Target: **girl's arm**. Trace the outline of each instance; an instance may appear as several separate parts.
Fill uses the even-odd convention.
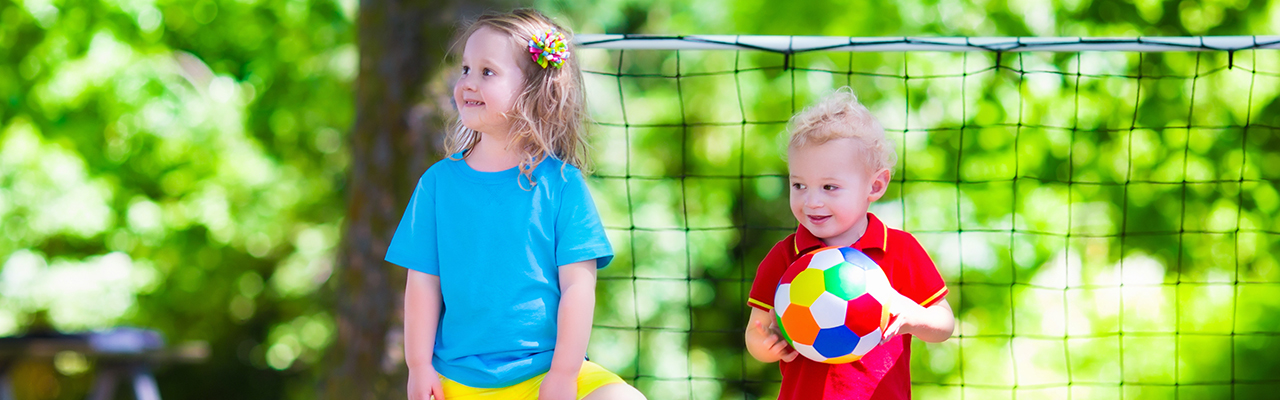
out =
[[[561,292],[561,298],[558,307],[557,338],[550,370],[544,379],[540,392],[540,399],[575,398],[577,391],[577,378],[584,360],[591,330],[595,301],[595,291],[597,275],[597,261],[593,259],[559,267],[559,277]]]
[[[438,276],[409,269],[406,285],[404,325],[406,362],[410,370],[409,384],[409,398],[426,400],[432,396],[438,400],[444,399],[441,384],[432,364],[432,360],[442,301],[441,296],[440,281]]]
[[[903,303],[905,310],[899,314],[897,320],[886,329],[884,337],[887,339],[900,334],[910,334],[926,342],[935,343],[943,342],[952,336],[955,326],[955,318],[951,305],[944,299],[938,303],[926,308],[909,300]]]

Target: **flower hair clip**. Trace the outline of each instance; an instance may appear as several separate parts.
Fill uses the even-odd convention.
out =
[[[556,68],[561,68],[570,55],[564,35],[552,28],[547,30],[543,35],[533,35],[529,41],[529,51],[533,60],[544,69],[549,65]]]

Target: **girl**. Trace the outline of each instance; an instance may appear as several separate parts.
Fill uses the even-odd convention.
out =
[[[517,10],[508,14],[482,16],[462,33],[462,63],[453,96],[461,119],[445,141],[451,156],[433,165],[423,174],[388,249],[385,260],[410,269],[405,296],[405,350],[409,371],[409,399],[479,399],[643,399],[642,395],[616,375],[584,359],[593,317],[596,270],[607,265],[614,256],[580,170],[585,148],[583,120],[585,108],[580,67],[569,51],[570,32],[534,10]]]

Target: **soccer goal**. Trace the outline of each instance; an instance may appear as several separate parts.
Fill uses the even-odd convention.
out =
[[[590,357],[624,376],[652,398],[752,399],[777,393],[777,366],[756,363],[743,349],[748,293],[757,265],[772,245],[797,227],[789,211],[783,131],[790,116],[821,96],[847,84],[881,120],[900,154],[889,194],[870,209],[890,226],[912,232],[931,254],[948,285],[959,324],[953,339],[941,344],[914,343],[912,354],[913,391],[921,398],[1151,399],[1258,398],[1280,393],[1280,388],[1280,191],[1280,36],[1091,39],[1081,38],[881,38],[579,35],[577,56],[583,63],[593,127],[593,192],[618,256],[602,273]]]

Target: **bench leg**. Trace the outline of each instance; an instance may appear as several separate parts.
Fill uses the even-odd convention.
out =
[[[9,365],[0,362],[0,400],[16,400],[16,397],[13,391],[12,379],[9,373]]]
[[[119,374],[117,367],[113,366],[108,366],[102,365],[99,369],[96,374],[91,392],[89,398],[91,400],[110,400],[114,398],[116,382]]]
[[[145,366],[138,366],[134,368],[132,377],[135,395],[137,400],[161,400],[156,381],[149,368]]]

